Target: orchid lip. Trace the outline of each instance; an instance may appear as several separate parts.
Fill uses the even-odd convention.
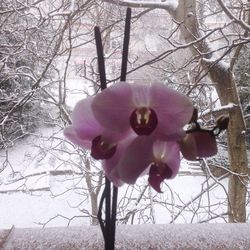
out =
[[[149,176],[148,180],[150,185],[158,192],[160,193],[162,192],[160,186],[160,185],[164,180],[165,179],[169,179],[172,177],[173,173],[172,169],[166,164],[164,163],[157,163],[155,162],[151,164],[150,169]]]
[[[99,135],[92,140],[91,155],[94,159],[99,160],[104,159],[108,159],[112,157],[115,153],[117,148],[117,145],[115,144],[108,143],[104,141],[101,135]]]
[[[133,111],[130,117],[130,124],[135,133],[139,135],[149,135],[154,131],[157,126],[158,122],[157,116],[154,110],[150,108],[144,107],[140,107],[142,108],[138,108]]]
[[[151,163],[151,168],[154,167],[152,168],[157,168],[158,174],[157,172],[156,176],[160,176],[165,179],[169,179],[171,178],[173,173],[172,170],[167,164],[163,163],[153,163],[152,165]]]

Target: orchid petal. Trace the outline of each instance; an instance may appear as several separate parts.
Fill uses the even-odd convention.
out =
[[[103,161],[103,168],[105,172],[105,176],[117,187],[119,187],[125,183],[121,180],[116,167],[115,162],[117,162],[118,159],[119,161],[119,157],[117,157],[117,154],[115,154],[112,158],[108,159]],[[117,153],[120,150],[116,150],[118,151],[115,153]]]
[[[132,94],[132,101],[134,105],[135,108],[148,107],[150,107],[150,102],[151,104],[150,97],[150,86],[142,83],[134,83],[136,84],[131,84]]]
[[[76,131],[72,125],[70,126],[69,126],[64,129],[64,133],[65,137],[75,144],[83,148],[90,149],[91,147],[91,141],[82,139],[79,137]]]
[[[122,185],[123,183],[123,182],[120,178],[117,170],[117,166],[119,162],[119,161],[128,145],[133,141],[136,136],[135,134],[131,134],[131,135],[122,141],[117,145],[117,148],[115,153],[113,157],[104,161],[103,162],[103,166],[105,173],[106,176],[114,185],[118,187]]]
[[[127,148],[125,151],[123,156],[122,156],[120,161],[117,166],[119,176],[120,176],[121,180],[129,184],[134,184],[136,180],[148,167],[152,160],[152,153],[153,137],[144,136],[140,136],[135,139],[132,142]]]
[[[180,151],[178,143],[174,142],[166,142],[166,146],[165,144],[166,149],[166,153],[163,158],[162,161],[163,163],[167,164],[172,171],[172,175],[171,178],[174,178],[177,174],[179,170],[180,166]]]
[[[115,185],[113,186],[119,187],[123,185],[124,183],[120,178],[118,172],[116,168],[114,168],[110,173],[108,176],[108,179]]]
[[[180,164],[180,160],[179,147],[177,143],[176,142],[172,142],[160,141],[158,140],[154,142],[153,147],[154,162],[151,165],[149,173],[149,177],[148,179],[149,183],[157,192],[161,192],[160,184],[166,179],[174,178],[178,172]]]
[[[95,116],[98,122],[105,128],[111,130],[115,132],[122,132],[126,131],[130,128],[129,121],[129,117],[133,110],[132,93],[130,84],[122,82],[124,83],[119,83],[112,86],[104,90],[95,97],[92,104],[92,108]]]
[[[181,127],[178,131],[177,127],[176,130],[171,132],[171,131],[165,129],[159,128],[159,126],[155,129],[154,134],[154,136],[162,140],[169,141],[180,141],[186,134],[185,132]]]
[[[174,134],[182,128],[185,124],[189,122],[192,116],[193,112],[193,106],[189,99],[184,95],[161,84],[157,83],[152,84],[150,92],[151,98],[151,107],[157,114],[158,122],[158,126],[161,131],[165,131],[166,134]]]
[[[95,118],[93,113],[91,109],[91,106],[93,99],[92,97],[89,97],[78,102],[75,107],[72,114],[72,126],[73,126],[76,133],[82,140],[91,140],[98,135],[102,134],[103,130],[103,129],[99,124]]]

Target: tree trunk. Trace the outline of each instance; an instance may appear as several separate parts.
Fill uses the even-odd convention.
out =
[[[246,201],[248,165],[247,160],[247,153],[245,132],[246,130],[235,82],[233,75],[229,67],[226,67],[222,61],[212,64],[204,59],[203,66],[204,70],[209,70],[210,79],[216,84],[216,89],[222,106],[231,102],[237,105],[229,112],[230,120],[227,136],[228,136],[228,150],[230,165],[230,170],[236,173],[236,174],[230,176],[228,189],[229,195],[229,204],[228,208],[229,214],[229,222],[246,222]],[[196,0],[180,0],[179,5],[175,14],[174,18],[178,21],[182,23],[181,30],[182,35],[185,41],[189,43],[198,39],[201,37],[199,30],[199,25],[196,14]],[[205,53],[204,58],[210,59],[213,56],[206,41],[203,40],[191,48],[193,54],[196,55],[199,53]],[[245,174],[245,178],[241,176]]]
[[[85,160],[84,158],[84,163],[86,170],[85,175],[85,179],[88,189],[91,205],[91,225],[98,225],[98,223],[99,223],[97,218],[98,210],[98,197],[101,187],[103,176],[101,170],[99,176],[98,185],[96,186],[92,184],[91,166],[89,161],[86,156]]]

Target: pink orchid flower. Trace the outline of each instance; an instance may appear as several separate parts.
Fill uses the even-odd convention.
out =
[[[130,184],[135,182],[138,177],[147,173],[149,174],[149,182],[152,187],[160,193],[160,183],[165,179],[173,178],[177,173],[180,165],[179,146],[177,142],[185,136],[183,126],[190,121],[193,111],[193,106],[187,97],[159,83],[155,83],[151,85],[139,84],[130,84],[125,82],[121,82],[112,86],[93,97],[87,98],[77,103],[72,114],[72,125],[66,128],[64,133],[67,138],[74,143],[84,148],[91,149],[91,155],[96,159],[105,159],[104,164],[105,175],[118,187],[124,182]]]
[[[148,182],[157,192],[161,192],[160,185],[164,180],[173,178],[177,175],[180,165],[180,155],[179,144],[174,141],[160,141],[151,136],[138,136],[135,138],[130,138],[129,140],[121,142],[121,145],[126,144],[119,148],[113,158],[106,160],[105,159],[104,168],[107,177],[117,186],[121,186],[124,182],[128,184],[134,184],[138,177],[149,174]],[[121,153],[122,149],[125,151]]]
[[[134,183],[138,177],[148,172],[150,185],[160,193],[160,184],[165,179],[173,178],[178,172],[180,160],[179,153],[179,145],[175,142],[184,136],[183,126],[190,121],[193,111],[193,106],[187,97],[159,83],[152,84],[151,86],[142,84],[131,84],[123,82],[116,84],[97,95],[93,101],[92,106],[94,114],[96,118],[102,126],[109,130],[121,133],[133,130],[134,132],[130,138],[119,143],[117,150],[113,157],[104,161],[104,168],[106,176],[116,185],[119,186],[124,182],[129,184]],[[158,157],[154,158],[152,152],[156,153],[155,147],[160,148],[155,146],[158,139],[163,140],[165,146],[164,150],[166,151],[162,156],[163,158]],[[134,133],[140,136],[135,137]]]
[[[110,159],[104,160],[104,168],[106,175],[117,187],[122,185],[123,183],[132,184],[136,182],[137,178],[146,174],[149,174],[148,182],[157,192],[161,192],[161,183],[166,179],[172,179],[177,175],[180,165],[180,150],[186,160],[198,160],[196,158],[214,156],[217,152],[217,147],[215,137],[212,131],[204,130],[189,133],[180,141],[163,141],[158,139],[153,136],[131,136],[125,140],[121,141],[114,156]]]
[[[169,140],[180,139],[183,135],[183,126],[189,122],[193,113],[193,105],[187,97],[175,91],[160,83],[155,83],[151,85],[147,85],[138,83],[134,84],[130,84],[125,82],[121,82],[106,89],[97,95],[94,99],[92,105],[92,109],[95,117],[101,126],[106,129],[115,133],[125,133],[132,129],[138,136],[153,134],[159,138]]]
[[[116,133],[109,130],[105,130],[98,122],[94,116],[91,107],[93,100],[93,96],[85,99],[78,102],[73,110],[72,115],[72,124],[64,129],[64,133],[65,137],[75,144],[83,148],[87,149],[91,149],[91,154],[93,158],[98,159],[104,159],[112,157],[115,153],[118,141],[121,140],[127,136],[126,133]]]

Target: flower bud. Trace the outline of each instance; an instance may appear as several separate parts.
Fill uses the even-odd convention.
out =
[[[229,120],[229,116],[227,115],[221,115],[221,116],[217,118],[216,123],[216,127],[220,129],[221,130],[226,130],[228,128]]]

